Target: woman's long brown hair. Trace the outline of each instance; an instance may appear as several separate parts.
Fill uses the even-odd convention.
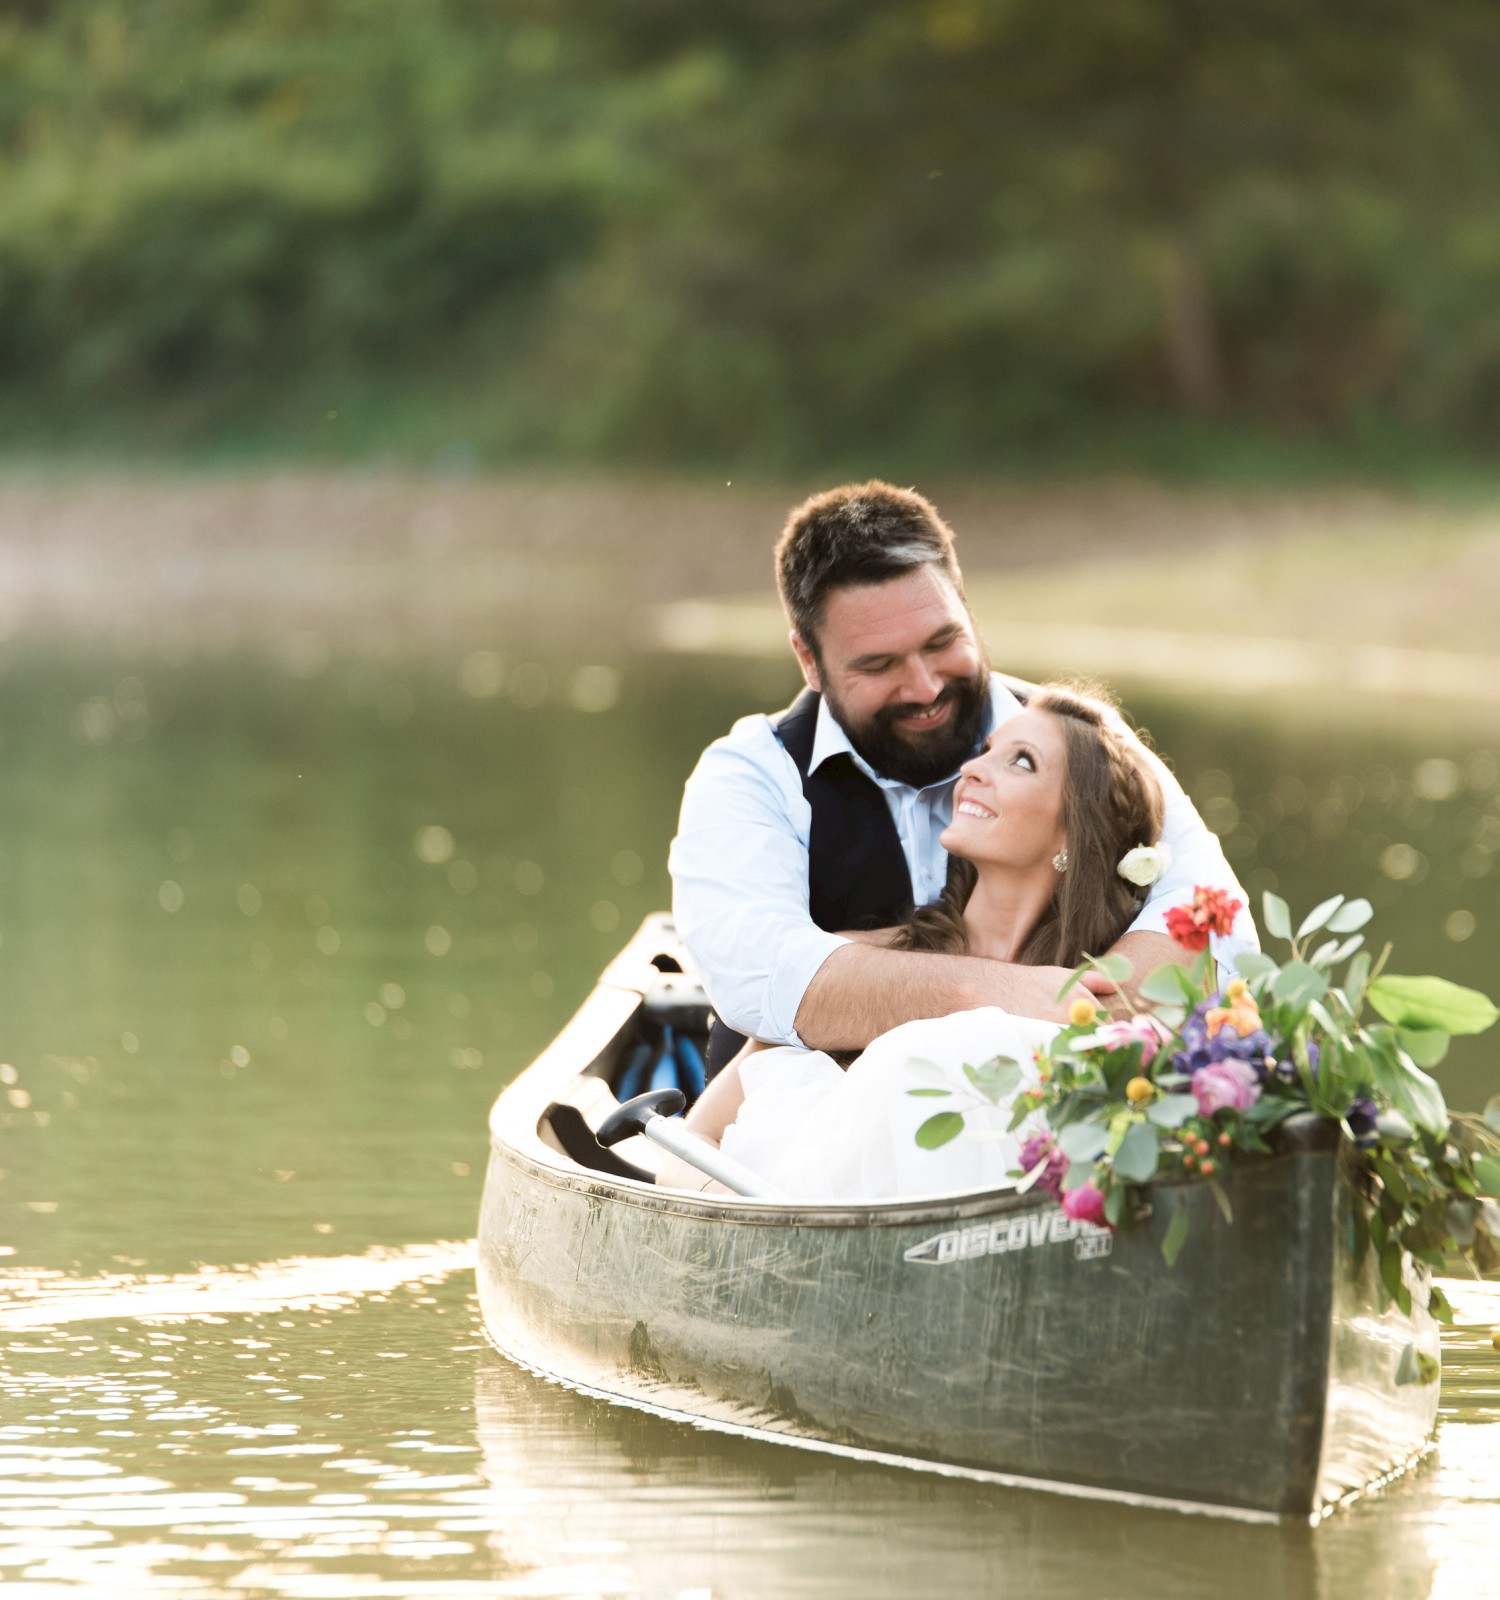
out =
[[[1068,870],[1058,875],[1056,891],[1017,955],[1020,964],[1075,966],[1087,955],[1101,955],[1117,941],[1137,914],[1143,893],[1116,873],[1119,861],[1130,848],[1159,842],[1164,808],[1162,793],[1142,746],[1124,730],[1107,701],[1063,684],[1046,684],[1030,696],[1026,707],[1055,715],[1064,730],[1066,758],[1061,821],[1067,842]],[[947,882],[939,900],[914,912],[893,943],[896,949],[965,954],[969,946],[962,915],[978,876],[972,862],[950,855]]]

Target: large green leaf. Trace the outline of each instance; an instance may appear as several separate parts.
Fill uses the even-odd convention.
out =
[[[1159,1134],[1156,1127],[1146,1123],[1135,1123],[1126,1132],[1112,1159],[1113,1168],[1117,1175],[1132,1183],[1146,1183],[1155,1175],[1159,1160]]]
[[[1399,1047],[1399,1037],[1393,1029],[1371,1030],[1378,1047],[1368,1052],[1375,1088],[1382,1093],[1418,1127],[1439,1137],[1445,1136],[1449,1125],[1446,1105],[1440,1086],[1405,1055]]]
[[[1481,993],[1436,977],[1406,977],[1386,974],[1372,980],[1367,995],[1373,1008],[1388,1021],[1402,1028],[1437,1029],[1452,1034],[1476,1034],[1491,1027],[1500,1015],[1492,1001]]]
[[[1500,1199],[1500,1159],[1489,1156],[1480,1156],[1475,1159],[1473,1165],[1475,1177],[1479,1185],[1480,1192],[1487,1197]]]
[[[1263,897],[1263,919],[1267,930],[1273,937],[1289,940],[1291,936],[1291,924],[1289,907],[1284,899],[1267,890]]]
[[[1439,1065],[1447,1056],[1450,1043],[1450,1035],[1442,1030],[1401,1028],[1398,1032],[1400,1046],[1419,1067],[1430,1068]]]
[[[937,1114],[923,1122],[916,1133],[916,1143],[923,1149],[932,1150],[940,1148],[953,1140],[963,1131],[964,1119],[958,1112],[946,1111]]]

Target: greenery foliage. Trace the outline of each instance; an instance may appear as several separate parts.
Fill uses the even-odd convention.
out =
[[[1489,1128],[1451,1120],[1441,1088],[1425,1069],[1444,1059],[1451,1035],[1485,1032],[1500,1015],[1485,995],[1438,978],[1386,975],[1390,946],[1373,962],[1361,932],[1373,914],[1368,900],[1331,896],[1294,926],[1285,900],[1266,894],[1263,926],[1291,949],[1283,963],[1255,950],[1237,957],[1238,975],[1220,990],[1206,935],[1192,969],[1167,964],[1146,977],[1138,990],[1144,1007],[1125,1020],[1104,1021],[1089,998],[1074,1001],[1074,1017],[1039,1057],[1037,1080],[1023,1090],[1020,1064],[1003,1058],[966,1070],[975,1105],[1013,1098],[1012,1130],[1043,1115],[1049,1132],[1032,1134],[1022,1151],[1021,1187],[1039,1184],[1057,1195],[1070,1215],[1116,1227],[1130,1224],[1135,1188],[1169,1176],[1205,1179],[1229,1219],[1229,1202],[1221,1180],[1238,1154],[1269,1154],[1279,1125],[1299,1113],[1339,1122],[1361,1161],[1368,1199],[1358,1248],[1376,1247],[1385,1294],[1410,1312],[1415,1263],[1440,1272],[1450,1255],[1462,1255],[1482,1270],[1500,1265],[1500,1096],[1486,1113]],[[965,1110],[946,1109],[921,1125],[916,1143],[935,1149],[963,1133]],[[1120,984],[1132,976],[1124,957],[1110,955],[1077,968],[1068,988],[1093,967]],[[1162,1245],[1169,1265],[1185,1243],[1186,1211],[1178,1211]],[[1441,1291],[1428,1283],[1424,1288],[1434,1316],[1449,1316]],[[1193,930],[1182,942],[1200,948]]]
[[[1288,0],[1093,0],[1061,10],[1040,0],[724,0],[711,7],[661,0],[614,8],[548,0],[32,0],[0,10],[0,379],[14,393],[91,410],[147,405],[196,427],[317,374],[380,374],[393,388],[441,382],[473,400],[484,446],[781,463],[888,447],[936,461],[976,463],[1076,432],[1154,414],[1335,438],[1390,425],[1462,441],[1487,441],[1500,418],[1500,224],[1490,200],[1500,128],[1489,107],[1500,54],[1500,14],[1479,0],[1293,6]]]

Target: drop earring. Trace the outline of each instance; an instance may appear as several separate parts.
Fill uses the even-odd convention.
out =
[[[1054,855],[1052,859],[1052,865],[1059,874],[1065,873],[1068,869],[1069,859],[1066,847]]]

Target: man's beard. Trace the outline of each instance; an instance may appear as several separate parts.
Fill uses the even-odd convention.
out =
[[[880,775],[920,789],[949,777],[973,754],[980,735],[989,696],[988,668],[983,666],[972,680],[952,680],[932,704],[954,707],[947,720],[929,732],[905,731],[895,726],[900,718],[932,707],[904,703],[884,707],[863,723],[855,725],[826,683],[823,696],[858,754]]]

